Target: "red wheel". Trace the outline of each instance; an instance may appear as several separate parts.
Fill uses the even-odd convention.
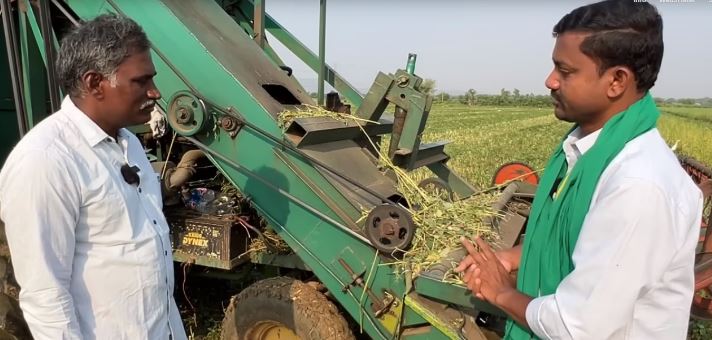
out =
[[[693,297],[691,312],[691,316],[697,319],[706,320],[712,320],[712,253],[700,253],[696,256],[695,267],[695,293]]]
[[[537,186],[539,182],[539,178],[535,170],[527,164],[519,162],[510,162],[512,163],[507,163],[501,166],[496,170],[492,180],[492,186],[499,186],[511,181],[516,180],[526,182]]]

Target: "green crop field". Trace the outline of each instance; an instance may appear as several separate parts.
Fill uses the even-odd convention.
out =
[[[671,143],[678,142],[678,152],[691,156],[699,160],[708,165],[712,165],[712,108],[691,108],[669,107],[662,107],[661,111],[663,114],[659,124],[659,128],[664,137]]]
[[[432,108],[423,141],[447,140],[451,142],[445,149],[452,158],[449,164],[460,174],[469,181],[479,187],[489,186],[494,171],[502,164],[513,161],[521,161],[529,164],[536,169],[542,169],[553,149],[570,128],[571,124],[559,121],[554,117],[552,109],[520,107],[481,107],[458,104],[435,104]],[[657,126],[670,146],[677,144],[677,151],[692,156],[706,164],[712,164],[712,108],[661,107],[662,116]]]

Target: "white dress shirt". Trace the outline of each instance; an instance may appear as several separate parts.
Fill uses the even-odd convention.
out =
[[[601,176],[583,225],[572,257],[575,268],[560,284],[554,294],[535,298],[527,307],[526,320],[536,335],[545,339],[686,339],[694,282],[694,257],[699,235],[703,199],[699,189],[682,169],[678,161],[657,130],[653,129],[629,142],[607,167]],[[576,130],[569,135],[562,146],[570,169],[583,154],[592,147],[601,130],[579,139],[580,132]]]
[[[117,141],[106,134],[67,97],[59,110],[34,127],[17,145],[7,159],[0,175],[0,216],[5,223],[16,279],[20,286],[20,304],[25,318],[35,339],[187,339],[173,296],[174,284],[172,254],[168,225],[162,212],[162,202],[159,182],[137,137],[125,129],[120,130]],[[129,185],[124,181],[119,168],[126,163],[139,168],[140,185]]]

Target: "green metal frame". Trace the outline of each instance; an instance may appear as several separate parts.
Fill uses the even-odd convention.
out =
[[[319,32],[319,63],[317,72],[318,74],[318,84],[317,101],[319,105],[324,105],[324,79],[326,70],[325,55],[326,17],[326,0],[320,0]]]
[[[44,40],[41,35],[38,25],[30,6],[28,8],[27,15],[23,15],[19,10],[19,28],[24,91],[25,107],[27,118],[27,124],[30,129],[49,114],[51,110],[47,104],[48,99],[47,94],[47,83],[45,75],[45,68],[36,66],[46,64],[46,58],[42,44]],[[27,31],[32,31],[32,35]]]
[[[476,190],[446,165],[449,158],[444,152],[445,143],[433,143],[426,145],[421,144],[421,139],[432,103],[432,97],[422,94],[418,89],[423,80],[413,73],[415,66],[415,58],[412,54],[409,59],[405,70],[399,70],[394,74],[379,73],[364,99],[356,114],[360,118],[372,121],[377,121],[381,118],[389,104],[394,104],[396,108],[393,131],[388,156],[392,159],[393,163],[407,170],[413,170],[423,166],[428,167],[436,176],[445,181],[459,198],[465,198],[474,194]]]
[[[310,50],[272,17],[266,14],[265,19],[265,29],[285,46],[315,72],[319,72],[320,68],[319,56]],[[324,67],[325,73],[323,79],[347,99],[351,103],[357,107],[361,105],[362,95],[349,83],[329,66],[325,62]],[[251,0],[238,1],[238,5],[244,15],[248,20],[253,20],[254,6]]]
[[[249,35],[254,37],[259,46],[260,36],[265,37],[264,23],[266,19],[263,15],[261,18],[253,12],[253,15],[248,15],[242,12],[241,8],[236,8],[229,13],[234,19]],[[283,61],[265,38],[261,47],[268,58],[271,61],[277,66],[285,66]],[[295,80],[293,85],[303,92],[307,92],[302,86],[302,85]],[[255,8],[257,13],[262,13],[262,12],[256,2]],[[260,28],[262,33],[260,35]]]
[[[12,89],[13,86],[10,77],[9,68],[5,66],[9,64],[7,51],[4,41],[0,41],[0,165],[4,164],[5,159],[19,138],[18,125]],[[0,35],[0,40],[4,40],[4,35]],[[3,22],[0,22],[1,27]]]

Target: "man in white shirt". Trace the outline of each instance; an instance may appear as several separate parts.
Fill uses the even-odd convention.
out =
[[[5,223],[16,279],[20,286],[20,307],[35,339],[187,339],[173,296],[174,283],[172,255],[168,225],[163,215],[160,186],[138,139],[124,127],[148,122],[156,100],[162,97],[152,80],[156,72],[149,53],[150,44],[141,27],[132,20],[112,15],[103,15],[81,25],[63,38],[57,61],[58,76],[67,96],[60,109],[31,130],[12,151],[0,173],[0,216]]]
[[[556,43],[553,53],[554,69],[546,80],[546,86],[551,89],[557,119],[575,123],[573,129],[552,156],[537,192],[527,226],[524,244],[508,250],[493,252],[485,242],[476,237],[479,251],[467,240],[462,240],[469,253],[456,270],[465,273],[464,280],[475,295],[499,307],[512,318],[506,329],[506,339],[550,338],[555,339],[685,339],[694,285],[694,257],[699,234],[702,205],[701,192],[683,170],[655,126],[659,113],[648,90],[654,85],[663,56],[662,20],[656,9],[648,3],[629,0],[610,0],[581,7],[564,16],[554,28]],[[511,279],[510,272],[518,270],[516,283]]]

